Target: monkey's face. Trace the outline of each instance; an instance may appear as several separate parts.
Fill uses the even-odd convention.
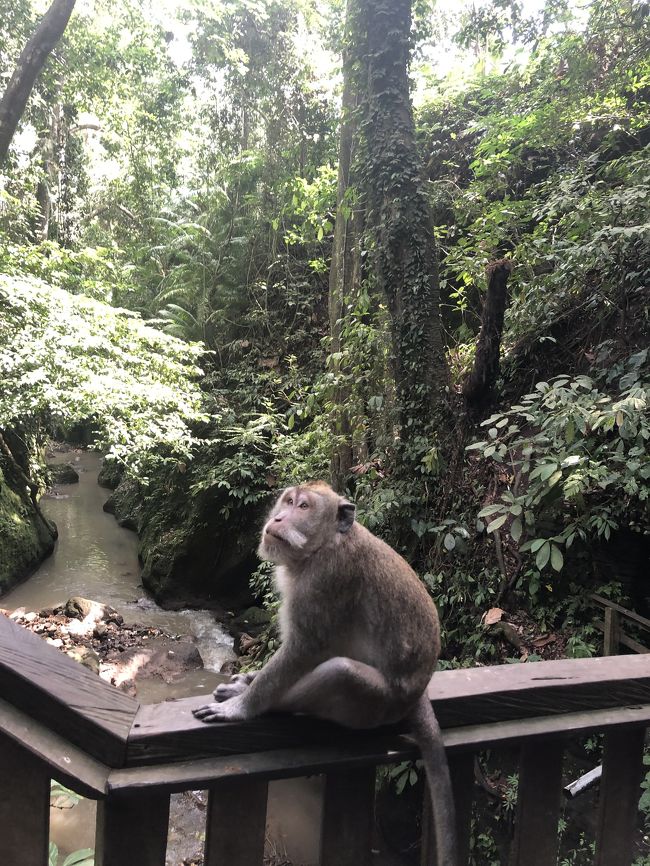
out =
[[[354,520],[354,506],[341,497],[323,482],[311,482],[307,484],[286,489],[275,504],[263,529],[258,552],[261,558],[280,564],[288,564],[305,559],[316,551],[333,542],[338,534],[348,532]]]

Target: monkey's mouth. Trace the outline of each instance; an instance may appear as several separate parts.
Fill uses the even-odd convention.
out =
[[[274,532],[267,528],[265,531],[265,535],[270,537],[276,540],[280,541],[284,543],[288,543],[286,539],[282,536]]]

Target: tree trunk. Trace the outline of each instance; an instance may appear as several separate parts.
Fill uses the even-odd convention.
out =
[[[356,149],[358,142],[358,124],[359,88],[354,78],[351,52],[345,48],[343,68],[342,120],[340,130],[337,199],[337,209],[329,281],[329,315],[331,342],[332,369],[336,377],[344,371],[338,356],[342,349],[342,325],[346,308],[358,292],[361,279],[361,236],[364,219],[364,207],[359,201],[358,174],[355,167]],[[333,488],[342,492],[354,458],[348,402],[350,390],[339,383],[335,389],[333,400],[334,405],[332,423],[335,440],[331,461],[331,480]],[[354,0],[349,0],[346,21],[349,30]]]
[[[491,263],[488,267],[488,286],[482,314],[482,318],[473,368],[464,383],[462,390],[466,403],[468,415],[472,421],[476,423],[486,417],[492,404],[494,388],[499,372],[499,357],[505,310],[507,305],[507,284],[513,265],[511,260],[502,259]]]
[[[53,0],[52,4],[39,23],[20,56],[14,72],[0,103],[0,167],[4,164],[13,137],[37,78],[50,54],[65,30],[77,0]]]
[[[363,134],[366,150],[365,180],[368,198],[368,219],[372,227],[375,241],[374,261],[379,287],[385,294],[391,319],[392,348],[400,438],[416,446],[415,451],[431,446],[431,436],[445,415],[448,378],[439,307],[439,282],[433,228],[415,136],[415,128],[410,98],[408,72],[410,52],[411,0],[359,0],[367,38],[368,90]]]

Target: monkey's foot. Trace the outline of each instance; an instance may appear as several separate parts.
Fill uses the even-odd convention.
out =
[[[217,703],[211,703],[203,706],[192,711],[194,716],[204,722],[209,723],[227,721],[237,721],[246,719],[248,715],[245,710],[242,702],[234,698],[234,699]]]
[[[213,694],[217,702],[223,702],[242,694],[249,686],[253,678],[250,674],[236,674],[231,677],[230,682],[219,684]]]

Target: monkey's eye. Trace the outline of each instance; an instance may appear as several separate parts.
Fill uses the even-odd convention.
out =
[[[304,502],[304,501],[300,503],[299,508],[303,509],[307,509],[309,507],[307,502]]]
[[[288,505],[293,505],[293,498],[289,497],[286,501]]]

